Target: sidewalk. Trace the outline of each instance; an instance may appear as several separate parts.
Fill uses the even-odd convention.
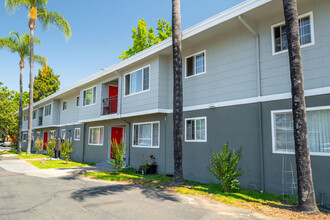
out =
[[[0,167],[6,170],[11,172],[20,173],[25,175],[30,176],[45,178],[50,178],[68,176],[75,175],[79,174],[82,170],[86,170],[88,172],[106,172],[111,170],[103,167],[95,166],[73,167],[68,168],[46,169],[40,169],[25,161],[26,160],[21,160],[16,158],[15,155],[3,155],[1,156],[0,157]]]

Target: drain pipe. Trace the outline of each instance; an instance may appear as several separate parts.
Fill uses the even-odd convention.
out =
[[[128,146],[130,145],[131,141],[131,123],[127,121],[121,117],[122,111],[122,81],[121,76],[118,72],[117,69],[115,72],[117,76],[118,76],[120,80],[118,80],[118,83],[120,83],[119,87],[120,89],[120,98],[119,102],[120,100],[119,111],[119,120],[123,121],[124,123],[128,124],[128,130],[129,128],[128,134],[129,132],[128,142]],[[129,147],[127,148],[128,152],[128,159],[127,163],[128,162],[127,166],[130,167],[130,160],[131,156],[130,149]]]
[[[262,104],[260,100],[261,94],[261,78],[260,57],[260,38],[259,36],[245,20],[240,16],[238,16],[238,20],[246,27],[255,38],[256,42],[256,52],[257,72],[257,91],[258,101],[257,105],[258,112],[257,110],[258,118],[258,143],[259,147],[260,167],[260,192],[264,192],[265,188],[264,177],[264,162],[263,141],[263,130],[262,123],[263,125],[262,118]]]

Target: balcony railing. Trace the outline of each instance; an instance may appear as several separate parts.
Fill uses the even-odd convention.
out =
[[[43,117],[41,116],[39,117],[38,126],[41,126],[43,122]]]
[[[102,100],[102,115],[107,115],[117,113],[118,100],[118,96],[114,96],[112,97],[106,98]]]

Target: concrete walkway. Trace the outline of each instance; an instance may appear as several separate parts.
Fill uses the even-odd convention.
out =
[[[25,161],[26,160],[21,160],[16,158],[15,155],[1,155],[0,158],[0,167],[10,172],[25,174],[25,175],[30,176],[45,178],[63,177],[66,176],[75,175],[79,174],[82,170],[86,170],[88,172],[105,172],[110,171],[110,169],[102,167],[96,166],[92,166],[76,167],[68,168],[46,169],[40,169]],[[1,160],[2,157],[6,158],[4,159],[6,160]]]

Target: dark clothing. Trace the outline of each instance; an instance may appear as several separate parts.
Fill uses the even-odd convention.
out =
[[[57,139],[56,139],[55,154],[55,158],[60,158],[60,153],[61,139],[59,138]]]

